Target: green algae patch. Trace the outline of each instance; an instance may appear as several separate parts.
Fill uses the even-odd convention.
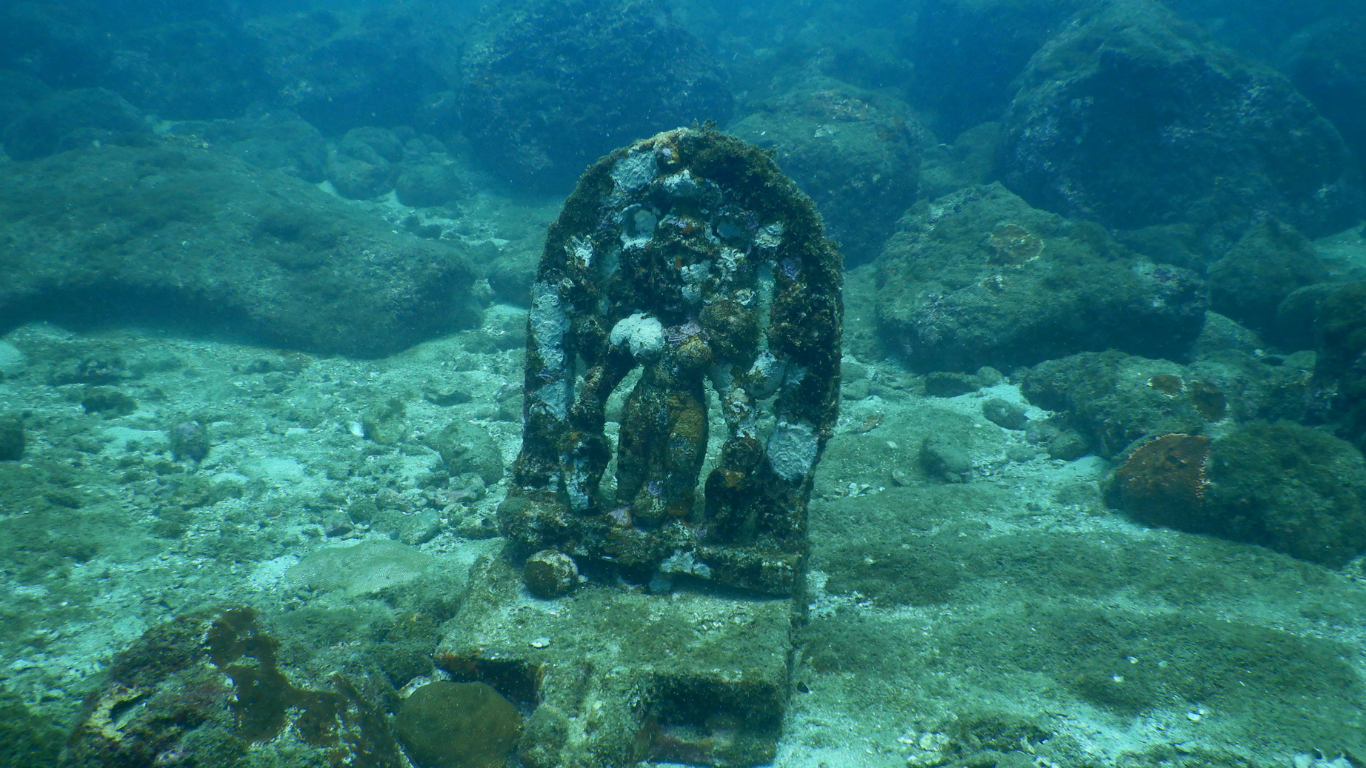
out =
[[[22,703],[9,701],[6,695],[0,698],[0,768],[32,768],[36,766],[55,765],[62,747],[65,734],[62,730],[53,726],[48,719],[34,715]]]

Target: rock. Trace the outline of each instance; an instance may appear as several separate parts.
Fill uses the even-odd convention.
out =
[[[528,589],[533,595],[545,599],[553,599],[567,594],[577,586],[579,575],[577,565],[570,556],[554,550],[543,550],[528,557],[523,568],[523,577]]]
[[[374,164],[343,155],[339,155],[330,159],[328,166],[328,179],[342,197],[355,200],[369,200],[384,194],[393,188],[393,172],[389,163],[381,160],[381,164]]]
[[[225,608],[190,614],[152,628],[115,658],[96,689],[88,695],[82,713],[67,740],[60,764],[67,768],[172,765],[188,754],[204,765],[237,765],[248,758],[268,764],[349,765],[362,763],[375,768],[397,768],[404,763],[383,716],[340,671],[317,680],[307,680],[307,671],[287,666],[280,642],[267,632],[252,608]]]
[[[1249,229],[1232,249],[1205,269],[1210,285],[1212,309],[1272,338],[1280,338],[1282,333],[1276,326],[1277,308],[1294,290],[1327,280],[1328,272],[1311,243],[1293,228],[1271,219]]]
[[[527,248],[514,248],[508,250],[505,256],[491,265],[487,278],[492,289],[499,300],[524,307],[529,305],[531,300],[531,287],[536,278],[536,272],[540,257],[540,252]]]
[[[839,242],[846,268],[873,260],[898,219],[916,198],[923,138],[906,105],[882,99],[838,81],[819,80],[777,98],[729,128],[728,132],[755,145],[775,151],[778,164],[815,202],[822,215],[828,236]]]
[[[1339,567],[1366,549],[1366,459],[1352,446],[1325,433],[1288,422],[1254,422],[1216,440],[1181,434],[1163,435],[1133,451],[1115,473],[1107,489],[1106,501],[1144,523],[1261,545],[1292,556],[1331,567]]]
[[[1003,371],[1080,351],[1112,348],[1147,356],[1181,358],[1200,331],[1206,308],[1204,284],[1192,271],[1152,263],[1133,255],[1094,224],[1072,222],[1033,208],[998,184],[969,188],[937,200],[918,203],[903,217],[877,262],[877,323],[884,340],[916,370],[972,371],[987,364]]]
[[[118,390],[110,387],[88,387],[82,395],[81,404],[86,414],[100,414],[107,417],[126,416],[137,410],[137,404],[133,398]]]
[[[1333,292],[1342,287],[1342,283],[1326,282],[1300,288],[1292,292],[1277,306],[1275,322],[1277,333],[1276,341],[1282,348],[1290,350],[1305,350],[1314,349],[1318,343],[1317,330],[1317,322],[1323,303]]]
[[[396,171],[393,164],[403,160],[403,144],[395,133],[383,128],[366,127],[353,129],[338,143],[336,150],[328,159],[328,177],[339,194],[347,199],[368,200],[384,194],[393,188]]]
[[[26,437],[22,417],[16,414],[7,414],[0,417],[0,461],[19,461],[23,456],[26,443]]]
[[[1339,436],[1366,450],[1366,281],[1339,287],[1322,300],[1318,318],[1319,341],[1312,385],[1315,398],[1323,400],[1328,412],[1321,415],[1331,419]]]
[[[380,445],[392,445],[402,441],[407,437],[409,430],[404,402],[396,398],[390,398],[383,402],[372,404],[362,415],[360,421],[365,438]]]
[[[920,464],[927,474],[944,482],[955,483],[965,483],[974,466],[971,456],[964,446],[949,438],[931,435],[922,442],[919,458]]]
[[[428,97],[449,87],[444,72],[458,72],[458,45],[468,36],[435,4],[410,7],[396,6],[380,8],[352,18],[325,10],[272,17],[253,26],[263,46],[263,65],[276,104],[292,110],[330,136],[361,126],[415,124],[418,109]]]
[[[437,437],[433,446],[439,453],[448,473],[453,477],[469,473],[478,475],[487,486],[495,485],[502,479],[504,472],[501,449],[486,430],[464,420],[458,420],[447,426]]]
[[[404,140],[397,132],[382,127],[367,126],[350,129],[338,144],[339,153],[376,165],[384,163],[401,163],[404,159]],[[403,132],[410,136],[413,130],[404,128]]]
[[[483,21],[486,31],[467,46],[460,92],[460,128],[490,171],[524,189],[564,194],[591,162],[615,148],[661,131],[709,119],[723,124],[730,116],[733,100],[724,71],[704,46],[651,0],[526,0],[502,5]]]
[[[322,182],[325,177],[328,159],[328,149],[326,141],[318,130],[292,112],[281,109],[256,118],[206,121],[187,121],[174,126],[168,133],[174,136],[182,136],[193,143],[206,142],[215,149],[232,155],[257,168],[278,170],[312,183]]]
[[[1259,217],[1270,214],[1315,238],[1349,226],[1361,211],[1362,187],[1349,151],[1335,128],[1280,75],[1246,62],[1210,42],[1152,0],[1111,0],[1082,11],[1036,54],[1018,81],[1019,87],[1004,123],[1003,165],[1005,184],[1036,206],[1123,230],[1185,221],[1207,229],[1206,238],[1234,240]]]
[[[141,113],[118,94],[102,88],[87,88],[53,94],[9,124],[0,136],[7,154],[15,160],[31,160],[94,143],[143,143],[151,136],[150,128]]]
[[[354,545],[328,547],[314,551],[286,571],[286,577],[290,583],[322,592],[339,591],[353,598],[371,594],[416,580],[430,571],[433,565],[433,558],[412,547],[388,539],[370,539]]]
[[[139,26],[108,35],[115,49],[97,82],[119,93],[141,109],[168,120],[231,118],[245,114],[253,105],[267,102],[274,96],[263,65],[261,43],[240,19],[187,19],[162,18],[143,20]]]
[[[1282,71],[1286,72],[1297,89],[1312,101],[1318,110],[1333,123],[1360,162],[1366,162],[1366,118],[1359,106],[1366,102],[1366,49],[1360,43],[1366,36],[1366,20],[1358,14],[1352,13],[1322,21],[1303,30],[1288,42],[1281,51]]]
[[[1005,429],[1014,430],[1024,430],[1028,424],[1029,420],[1025,408],[1019,404],[1010,402],[1000,398],[991,398],[983,402],[982,407],[983,416],[993,423]]]
[[[229,155],[176,141],[150,148],[94,147],[34,162],[0,166],[0,215],[7,233],[0,245],[0,329],[36,319],[79,324],[141,320],[168,327],[236,334],[268,344],[325,353],[376,356],[392,353],[433,335],[454,330],[471,318],[464,300],[472,280],[470,267],[456,246],[403,235],[300,180],[276,172],[255,170]]]
[[[927,0],[915,15],[914,44],[909,47],[915,70],[912,89],[917,103],[935,111],[934,131],[947,139],[981,122],[998,120],[1009,104],[1013,91],[1012,82],[1028,64],[1031,57],[1071,14],[1085,5],[1084,0],[1035,0],[1027,3],[1016,0]]]
[[[1047,452],[1050,458],[1063,461],[1074,461],[1086,455],[1090,452],[1091,441],[1079,432],[1070,429],[1062,431],[1049,440],[1047,446]]]
[[[45,99],[51,94],[51,89],[39,79],[20,72],[0,69],[0,131]]]
[[[521,733],[522,719],[513,705],[485,683],[455,683],[442,681],[430,683],[417,689],[404,702],[395,721],[395,727],[409,755],[419,768],[500,768],[507,763]]]
[[[206,458],[210,448],[210,439],[207,427],[202,421],[186,419],[178,422],[172,426],[168,433],[173,459],[177,461],[188,459],[198,464]]]
[[[955,397],[977,391],[983,386],[983,382],[977,377],[971,374],[937,371],[929,373],[925,378],[925,390],[927,396],[948,398]]]
[[[447,204],[465,196],[466,190],[458,172],[453,165],[427,162],[405,166],[399,173],[395,185],[398,200],[404,205],[415,207],[427,207]]]
[[[992,177],[1000,136],[1000,123],[989,122],[964,130],[951,145],[942,144],[925,148],[921,168],[918,197],[922,199],[933,199],[942,197],[963,188],[989,183]]]
[[[1217,400],[1223,393],[1207,383],[1196,384],[1197,379],[1188,371],[1174,363],[1128,356],[1113,352],[1085,353],[1042,363],[1024,374],[1020,380],[1021,391],[1034,405],[1051,411],[1066,412],[1070,421],[1103,458],[1115,455],[1146,435],[1165,432],[1199,433],[1208,422],[1223,418],[1225,406]]]
[[[0,340],[0,379],[17,376],[27,368],[27,356],[19,349],[13,345]]]
[[[1193,355],[1197,358],[1203,358],[1223,352],[1234,351],[1254,355],[1266,346],[1257,333],[1242,326],[1232,319],[1211,310],[1206,315],[1206,321],[1192,349]]]

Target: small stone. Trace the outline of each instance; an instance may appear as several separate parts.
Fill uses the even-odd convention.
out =
[[[1073,461],[1086,455],[1089,450],[1089,444],[1086,438],[1074,430],[1065,430],[1049,441],[1047,450],[1051,458],[1066,461]]]
[[[998,385],[1004,383],[1006,379],[1005,375],[999,370],[990,366],[982,366],[976,373],[976,377],[982,381],[983,385],[989,387]]]
[[[927,395],[933,397],[955,397],[975,391],[982,387],[982,382],[976,375],[939,371],[928,374],[925,379],[925,390]]]
[[[126,416],[136,411],[138,406],[135,400],[124,393],[110,387],[91,387],[84,392],[81,403],[86,414],[100,414],[108,416]]]
[[[0,461],[17,461],[21,459],[25,448],[25,435],[22,418],[17,415],[0,416]]]
[[[923,442],[919,458],[922,466],[930,474],[946,482],[963,483],[973,468],[971,457],[965,448],[954,441],[937,436],[928,438]]]
[[[578,584],[578,574],[577,565],[571,557],[555,550],[547,549],[534,554],[527,559],[523,572],[524,580],[529,590],[535,595],[544,599],[552,599],[568,594]]]
[[[990,398],[983,403],[982,410],[984,417],[995,424],[1005,429],[1014,430],[1025,430],[1029,420],[1025,408],[1017,403],[1013,403],[1000,398]]]
[[[200,420],[187,420],[176,423],[169,431],[169,436],[173,459],[177,461],[188,459],[198,463],[205,459],[210,449],[210,441],[207,428]]]

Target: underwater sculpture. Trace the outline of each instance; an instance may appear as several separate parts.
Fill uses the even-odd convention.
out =
[[[794,617],[801,615],[807,551],[807,506],[818,461],[837,419],[842,318],[840,255],[824,235],[816,209],[763,151],[709,128],[668,131],[616,151],[587,170],[548,235],[529,315],[523,445],[498,521],[512,556],[481,559],[470,576],[471,588],[434,658],[456,680],[486,683],[530,711],[515,751],[527,768],[616,768],[647,759],[730,766],[760,765],[775,759],[789,687]],[[616,446],[608,431],[609,399],[636,371],[639,377],[621,403]],[[724,424],[725,440],[711,440],[712,413]],[[603,481],[615,459],[615,490]],[[617,576],[650,589],[622,588]],[[556,600],[549,609],[526,593]]]
[[[549,548],[643,581],[683,573],[772,595],[788,595],[799,586],[806,554],[806,510],[813,474],[837,418],[842,314],[840,255],[825,237],[815,207],[762,151],[710,128],[668,131],[616,151],[587,170],[550,230],[532,294],[526,364],[523,447],[514,468],[514,486],[499,511],[499,525],[523,556]],[[614,453],[606,428],[608,396],[638,367],[641,375],[621,411],[614,498],[602,499],[601,483]],[[707,381],[711,383],[726,423],[727,437],[704,483],[702,504],[696,498],[709,440]]]

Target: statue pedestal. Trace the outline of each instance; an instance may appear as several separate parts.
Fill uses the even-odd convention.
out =
[[[437,651],[436,663],[461,681],[483,681],[530,712],[518,750],[528,768],[596,768],[630,766],[643,759],[721,766],[751,766],[773,761],[787,699],[794,600],[709,595],[682,589],[663,596],[630,591],[623,586],[582,585],[569,596],[547,602],[529,594],[517,569],[504,556],[482,560],[471,574],[472,591]]]

